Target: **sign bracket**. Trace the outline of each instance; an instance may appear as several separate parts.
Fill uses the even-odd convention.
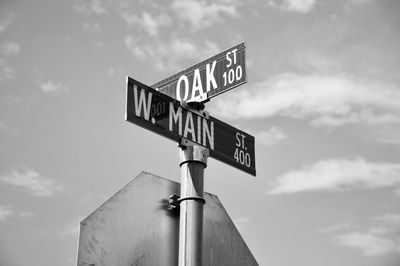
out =
[[[205,102],[185,101],[181,101],[180,104],[182,107],[187,109],[194,113],[198,114],[198,115],[207,119],[209,118],[209,112],[204,110],[205,108]]]
[[[169,201],[168,201],[172,208],[179,208],[179,207],[181,203],[182,202],[186,200],[191,200],[200,201],[204,204],[203,205],[207,202],[206,201],[204,198],[200,197],[187,197],[181,198],[177,195],[174,194],[169,196]]]

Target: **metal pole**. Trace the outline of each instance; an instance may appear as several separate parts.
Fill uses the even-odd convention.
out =
[[[208,149],[195,145],[190,145],[181,147],[180,154],[181,180],[180,211],[179,236],[179,266],[202,266],[202,246],[203,224],[203,206],[205,202],[203,198],[204,186],[204,170],[207,165]]]

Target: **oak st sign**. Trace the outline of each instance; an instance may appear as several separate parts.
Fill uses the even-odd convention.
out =
[[[162,80],[152,85],[151,87],[160,91],[179,101],[192,102],[203,102],[219,94],[234,88],[247,82],[246,68],[245,63],[245,44],[243,42],[207,59],[195,65]]]
[[[205,115],[189,110],[182,106],[179,101],[127,76],[127,97],[126,120],[172,140],[179,142],[183,139],[188,140],[209,149],[210,156],[214,158],[246,172],[252,175],[256,176],[255,161],[254,137],[211,116]]]

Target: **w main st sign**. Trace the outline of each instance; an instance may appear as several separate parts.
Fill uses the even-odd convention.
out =
[[[185,139],[209,149],[210,156],[255,176],[256,175],[255,164],[255,160],[254,137],[211,116],[205,116],[181,106],[180,102],[150,87],[131,78],[127,77],[127,99],[126,120],[177,142]]]

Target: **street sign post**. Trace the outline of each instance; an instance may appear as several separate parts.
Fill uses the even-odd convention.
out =
[[[209,116],[205,113],[199,113],[182,107],[179,101],[131,78],[127,77],[127,97],[126,120],[177,142],[181,142],[183,139],[204,147],[209,149],[210,156],[252,175],[256,176],[255,163],[255,144],[254,137],[211,116]]]
[[[179,101],[192,102],[203,102],[222,93],[247,82],[245,59],[245,44],[243,42],[235,46],[205,60],[195,65],[162,80],[152,85],[151,87],[160,91]]]

